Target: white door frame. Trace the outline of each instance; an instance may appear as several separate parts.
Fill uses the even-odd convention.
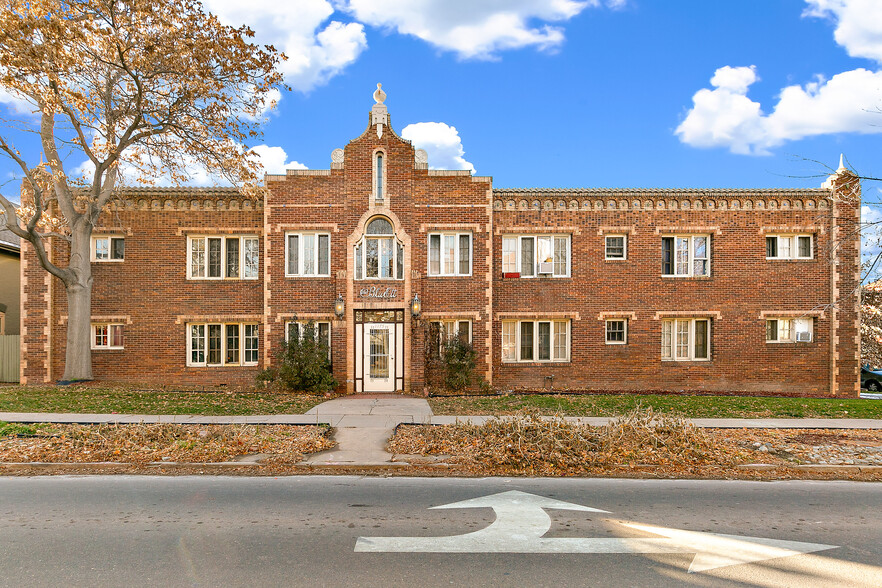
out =
[[[363,350],[364,355],[363,364],[364,373],[363,388],[364,392],[395,392],[396,388],[397,347],[395,323],[364,323]],[[371,339],[374,334],[381,335],[384,339],[385,348],[372,345]],[[377,375],[372,376],[372,366],[377,366]]]

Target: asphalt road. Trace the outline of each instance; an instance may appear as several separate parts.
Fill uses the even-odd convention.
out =
[[[450,586],[795,586],[799,587],[882,586],[882,484],[831,482],[660,481],[656,480],[385,478],[304,476],[283,478],[110,476],[76,477],[0,478],[0,585],[7,586]],[[473,499],[480,501],[448,508],[430,508]],[[814,553],[797,554],[802,544],[814,545]]]

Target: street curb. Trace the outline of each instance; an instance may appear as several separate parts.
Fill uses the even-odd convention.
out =
[[[842,465],[820,464],[772,464],[759,463],[755,464],[744,464],[736,466],[739,469],[772,470],[784,468],[823,473],[865,473],[882,472],[882,466],[876,465],[868,465],[846,464]]]
[[[350,463],[297,463],[294,467],[298,469],[309,470],[334,470],[344,468],[355,468],[361,470],[381,471],[386,470],[398,470],[412,468],[411,464],[404,462],[374,463],[361,464],[348,462]]]

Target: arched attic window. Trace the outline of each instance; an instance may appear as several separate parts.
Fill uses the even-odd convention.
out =
[[[403,279],[403,245],[396,239],[393,226],[389,219],[382,217],[375,217],[367,223],[364,237],[355,245],[355,279]]]

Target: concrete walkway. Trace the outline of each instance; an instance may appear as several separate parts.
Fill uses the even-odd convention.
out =
[[[364,467],[393,465],[391,454],[386,451],[386,444],[400,423],[430,423],[433,413],[427,401],[423,399],[394,395],[378,396],[354,396],[335,399],[316,406],[308,411],[306,415],[312,415],[335,426],[337,446],[330,450],[310,455],[304,461],[305,465],[317,467],[356,466]],[[397,465],[406,466],[406,462],[393,462]]]
[[[402,462],[392,462],[392,455],[385,451],[387,442],[399,424],[452,424],[457,422],[481,424],[497,417],[489,416],[434,416],[426,399],[386,394],[382,395],[358,395],[339,398],[320,404],[301,415],[204,416],[182,415],[29,413],[0,412],[0,421],[32,423],[46,422],[91,424],[106,423],[135,424],[139,423],[194,424],[327,424],[336,428],[337,448],[308,456],[303,464],[314,467],[356,466],[407,466]],[[696,426],[710,428],[788,428],[819,429],[882,429],[882,420],[864,419],[720,419],[698,418],[689,420]],[[567,421],[595,426],[606,425],[612,419],[605,417],[565,417]]]

